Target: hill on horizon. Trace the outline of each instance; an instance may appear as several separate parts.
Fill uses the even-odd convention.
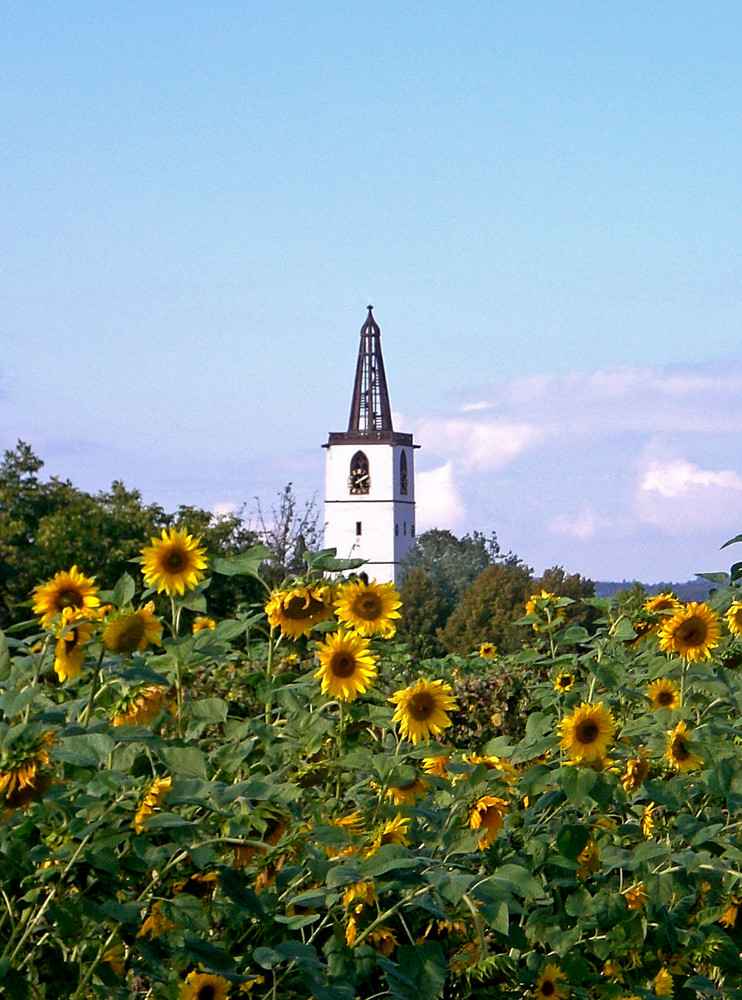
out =
[[[707,600],[711,591],[718,586],[708,580],[700,578],[683,582],[661,582],[649,584],[634,580],[612,581],[595,581],[595,597],[613,597],[617,591],[630,589],[637,582],[644,587],[648,597],[661,593],[672,592],[681,602],[702,602]]]

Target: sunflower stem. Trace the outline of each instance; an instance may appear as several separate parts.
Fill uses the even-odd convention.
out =
[[[268,646],[268,653],[266,667],[266,672],[267,690],[265,708],[265,718],[266,724],[270,724],[272,715],[273,677],[273,663],[275,647],[275,628],[272,627],[270,632]]]
[[[42,666],[49,644],[49,636],[47,636],[44,641],[42,648],[37,657],[34,671],[34,675],[30,686],[33,688],[37,686]],[[24,723],[27,722],[30,714],[31,706],[31,702],[26,707],[23,719]]]
[[[689,665],[689,661],[687,657],[682,657],[682,664],[679,698],[679,707],[684,708],[686,681],[686,677]]]
[[[94,700],[97,694],[98,690],[101,668],[105,652],[105,646],[101,645],[101,651],[92,677],[89,698],[80,721],[83,726],[87,727]]]
[[[344,709],[344,704],[342,699],[338,699],[339,716],[338,720],[336,749],[337,753],[336,764],[336,797],[339,807],[341,799],[342,756],[343,751],[345,720]]]

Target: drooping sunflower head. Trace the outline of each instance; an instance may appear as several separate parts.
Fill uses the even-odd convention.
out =
[[[547,963],[539,974],[533,994],[538,1000],[565,1000],[569,993],[566,983],[566,977],[557,964]]]
[[[657,974],[653,982],[653,991],[656,996],[667,996],[672,997],[674,992],[673,981],[672,975],[668,969],[663,966]]]
[[[397,609],[401,606],[401,600],[392,582],[378,584],[375,580],[369,583],[359,579],[351,582],[340,588],[335,603],[335,612],[339,620],[360,634],[368,637],[377,636],[388,638],[394,635],[396,628],[395,620],[402,617]]]
[[[134,612],[115,614],[111,616],[103,632],[103,642],[107,649],[115,653],[129,654],[136,650],[143,652],[149,644],[161,646],[162,625],[154,615],[154,602],[148,602],[145,606]]]
[[[508,802],[501,798],[487,795],[478,799],[471,810],[469,817],[469,827],[474,830],[480,830],[482,834],[478,841],[479,848],[483,850],[493,843],[498,833],[504,826],[504,818],[508,811]]]
[[[68,607],[62,613],[55,650],[54,670],[61,682],[79,677],[81,673],[85,655],[85,647],[91,638],[93,627],[91,623],[80,619],[82,612]]]
[[[690,739],[688,729],[684,721],[680,721],[668,734],[668,745],[664,756],[668,761],[673,769],[686,772],[697,769],[703,765],[704,761],[690,750],[688,744]]]
[[[677,686],[674,681],[668,678],[660,678],[651,683],[647,689],[647,696],[651,702],[653,710],[664,708],[675,710],[680,706],[680,694]]]
[[[478,655],[484,659],[492,659],[496,654],[496,648],[494,644],[490,642],[483,642],[480,646]]]
[[[144,547],[141,552],[141,562],[145,583],[156,588],[158,592],[164,592],[171,596],[178,594],[182,596],[186,591],[194,588],[205,575],[203,571],[207,568],[206,549],[200,546],[200,539],[195,538],[186,531],[172,528],[162,530],[161,538],[152,538],[150,546]]]
[[[559,672],[554,682],[554,689],[559,692],[565,693],[572,689],[575,682],[574,674],[566,672]]]
[[[546,625],[561,622],[564,616],[564,611],[559,602],[560,598],[555,594],[542,589],[540,594],[533,594],[525,604],[525,615],[537,616],[538,620],[531,623],[534,631],[542,631]]]
[[[642,910],[648,904],[648,897],[643,882],[640,882],[635,885],[623,891],[623,895],[626,901],[629,910]]]
[[[395,806],[406,805],[413,806],[417,798],[426,796],[430,784],[418,775],[410,782],[401,786],[394,786],[387,789],[386,798],[389,798]]]
[[[321,691],[333,698],[348,701],[354,700],[359,693],[365,693],[372,684],[377,675],[377,658],[369,649],[369,640],[353,632],[346,632],[341,628],[337,632],[330,634],[324,642],[318,645],[317,654],[321,666],[314,676],[321,679]]]
[[[95,585],[94,579],[86,577],[74,566],[67,572],[59,572],[49,581],[36,587],[33,596],[33,613],[41,616],[41,623],[45,626],[66,609],[83,612],[90,612],[99,606],[98,589]]]
[[[206,630],[214,630],[216,627],[216,622],[212,617],[203,615],[204,616],[198,616],[194,621],[192,627],[192,634],[196,634],[201,631]]]
[[[408,846],[409,840],[407,835],[410,819],[398,814],[392,819],[385,822],[377,832],[371,844],[366,853],[369,856],[375,853],[379,847],[389,844],[395,844],[404,846]]]
[[[397,705],[392,721],[399,723],[401,735],[415,743],[439,736],[445,728],[452,724],[448,712],[458,709],[450,685],[442,680],[429,681],[422,679],[414,685],[396,692],[388,700]]]
[[[147,790],[133,820],[133,826],[137,835],[145,831],[144,822],[155,814],[162,804],[164,799],[172,789],[172,777],[167,776],[153,781]]]
[[[595,704],[583,702],[573,714],[563,719],[560,725],[562,734],[560,745],[568,754],[573,761],[592,764],[603,759],[613,742],[615,734],[615,723],[610,709],[604,709],[602,702]]]
[[[665,621],[659,631],[660,648],[664,651],[677,654],[685,659],[695,661],[710,658],[711,650],[718,645],[720,638],[720,628],[718,614],[705,603],[690,602]]]
[[[180,988],[179,1000],[228,1000],[229,981],[220,976],[208,973],[200,973],[193,971],[188,976]]]
[[[156,685],[145,685],[137,688],[126,696],[116,710],[112,723],[115,727],[123,725],[146,726],[157,716],[163,708],[167,708],[165,687]]]
[[[734,601],[725,614],[725,620],[730,633],[736,636],[742,636],[742,601]]]
[[[635,790],[640,787],[648,775],[649,771],[649,762],[640,745],[637,757],[627,760],[626,765],[626,769],[621,781],[624,790],[628,793]]]
[[[451,762],[451,755],[447,754],[439,754],[439,755],[424,757],[422,760],[422,768],[425,773],[437,776],[443,778],[449,777],[449,773],[446,766]]]
[[[314,625],[333,619],[332,598],[332,589],[324,585],[319,586],[297,586],[273,592],[265,610],[271,628],[280,628],[282,634],[292,639],[309,634]]]
[[[26,808],[34,799],[39,797],[51,784],[51,777],[40,772],[49,765],[49,749],[56,740],[53,731],[45,731],[22,739],[5,750],[0,761],[0,799],[9,809]]]
[[[678,599],[671,593],[665,592],[646,599],[643,606],[645,611],[651,614],[665,614],[669,613],[674,614],[682,607]]]

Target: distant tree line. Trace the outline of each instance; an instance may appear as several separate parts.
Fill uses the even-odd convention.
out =
[[[418,535],[413,549],[403,562],[401,575],[402,619],[397,632],[414,656],[420,658],[437,657],[450,653],[469,654],[485,642],[493,643],[500,653],[513,652],[522,646],[524,631],[514,623],[524,615],[525,605],[530,596],[543,590],[576,601],[567,608],[568,618],[588,628],[597,613],[581,599],[594,596],[594,582],[577,574],[568,574],[559,565],[548,569],[539,577],[516,555],[502,552],[495,532],[488,536],[478,532],[458,537],[448,530],[434,529]]]
[[[125,571],[136,577],[138,570],[136,563],[142,548],[169,526],[177,526],[199,537],[211,556],[235,555],[260,542],[268,547],[273,556],[265,568],[266,579],[275,580],[301,569],[303,552],[319,543],[318,517],[311,501],[301,508],[289,483],[268,511],[257,501],[257,525],[246,524],[238,513],[218,515],[195,506],[182,505],[169,514],[159,504],[145,504],[139,491],[127,489],[121,481],[114,481],[109,489],[92,495],[57,477],[43,479],[40,475],[44,463],[25,442],[19,441],[14,449],[5,451],[0,468],[0,627],[5,628],[31,617],[30,596],[35,585],[74,565],[104,588],[111,587]],[[232,614],[240,604],[252,604],[265,598],[261,586],[251,578],[213,575],[207,592],[209,612],[220,618]]]

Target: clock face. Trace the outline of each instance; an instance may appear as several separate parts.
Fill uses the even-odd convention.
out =
[[[367,469],[358,468],[352,470],[348,478],[348,487],[351,493],[355,495],[368,493],[370,488],[370,477]]]

